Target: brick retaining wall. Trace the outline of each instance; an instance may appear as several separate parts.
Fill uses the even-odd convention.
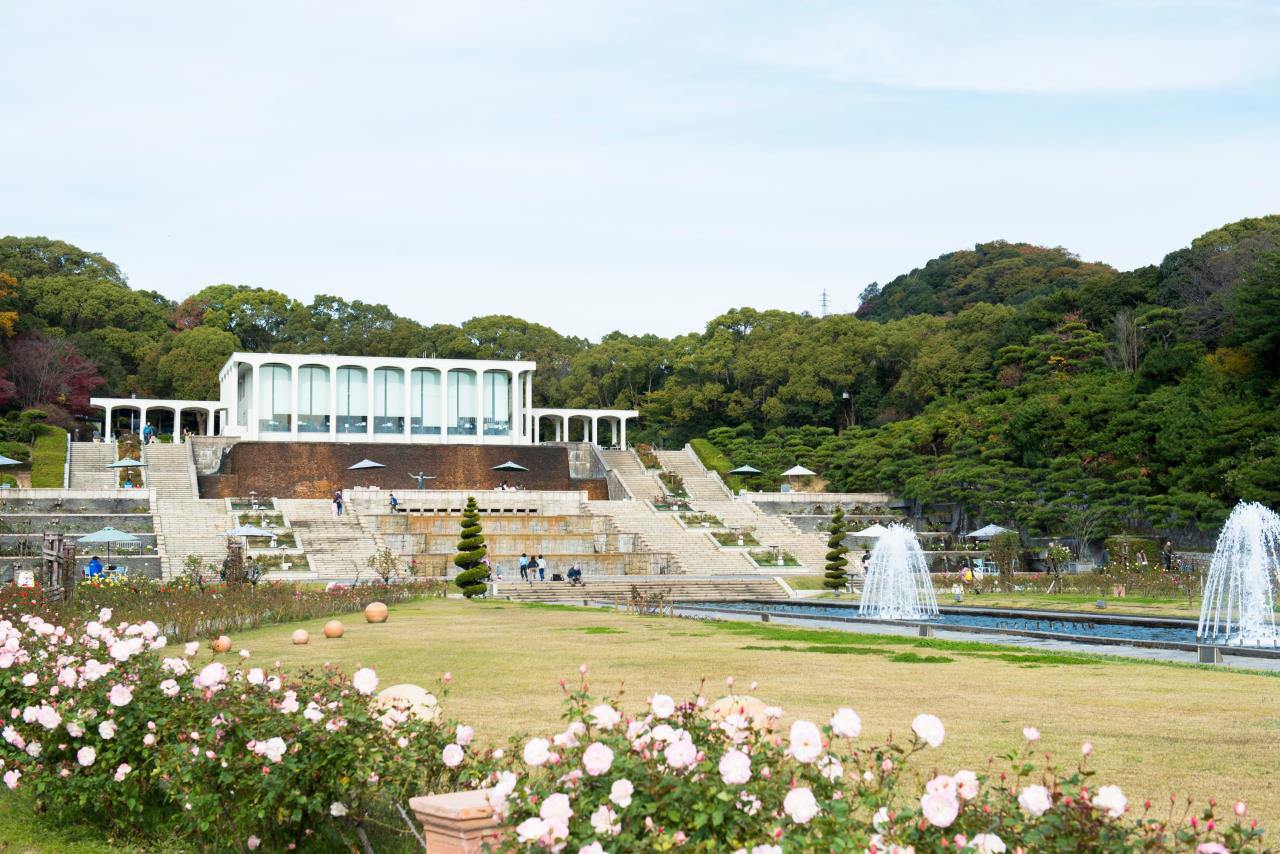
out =
[[[329,498],[336,490],[371,485],[386,490],[413,490],[418,483],[408,475],[422,471],[436,478],[426,482],[428,489],[450,490],[495,489],[503,480],[530,490],[587,490],[591,498],[608,498],[606,480],[571,478],[568,454],[564,447],[538,446],[449,445],[400,445],[377,443],[292,443],[274,442],[239,442],[231,448],[217,474],[199,476],[201,498],[244,496],[253,490],[260,495],[283,498]],[[528,468],[529,472],[496,472],[491,469],[509,459]],[[385,468],[348,471],[348,467],[366,458],[384,464]]]

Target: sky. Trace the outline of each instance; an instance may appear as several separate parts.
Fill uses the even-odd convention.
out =
[[[941,254],[995,238],[1053,245],[1126,269],[1151,263],[1219,224],[1280,210],[1280,2],[1229,0],[762,2],[754,0],[535,0],[417,2],[9,3],[0,30],[0,234],[45,235],[102,253],[123,267],[132,286],[177,298],[222,281],[273,288],[307,301],[318,292],[379,303],[427,324],[509,313],[594,340],[613,330],[670,335],[693,331],[732,306],[818,312],[824,289],[832,312],[853,311],[866,284],[887,281]]]

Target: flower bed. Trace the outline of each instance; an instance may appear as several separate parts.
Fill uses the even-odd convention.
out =
[[[943,722],[928,713],[915,716],[908,737],[881,745],[862,744],[860,717],[850,708],[837,709],[825,725],[799,720],[782,728],[783,711],[752,698],[733,695],[711,704],[701,694],[681,703],[659,693],[634,714],[622,711],[616,701],[590,696],[582,667],[584,683],[567,698],[567,728],[559,734],[512,745],[516,763],[491,775],[487,799],[508,830],[499,846],[506,851],[719,851],[758,854],[790,852],[1025,851],[1246,851],[1261,841],[1260,831],[1243,821],[1245,804],[1235,804],[1233,820],[1215,819],[1213,806],[1194,816],[1155,810],[1150,804],[1130,805],[1119,787],[1096,783],[1087,763],[1093,747],[1086,743],[1075,767],[1064,772],[1041,763],[1036,729],[1024,729],[1025,745],[1008,755],[1005,766],[949,771],[938,750],[946,739]]]
[[[424,579],[390,585],[369,585],[320,587],[291,583],[263,583],[255,586],[207,584],[202,587],[185,578],[161,582],[130,576],[77,583],[73,600],[68,603],[45,602],[36,589],[22,611],[38,613],[48,620],[64,622],[86,619],[103,607],[110,608],[121,618],[131,622],[158,621],[162,633],[174,640],[190,640],[250,629],[261,625],[309,619],[358,611],[373,600],[391,604],[424,595],[444,595],[444,580]],[[0,617],[17,618],[16,613],[0,611]]]
[[[750,530],[744,530],[737,532],[731,531],[713,532],[712,535],[718,544],[723,547],[757,547],[761,545],[759,541]]]
[[[786,567],[797,567],[802,565],[790,552],[784,551],[777,553],[767,550],[756,550],[747,552],[751,560],[758,566],[764,568],[781,566]]]
[[[297,846],[354,849],[376,837],[411,834],[397,808],[409,795],[464,786],[478,774],[466,752],[467,730],[445,720],[434,697],[415,703],[380,702],[374,695],[379,679],[369,668],[349,676],[333,668],[295,673],[216,660],[199,668],[191,663],[198,644],[170,652],[155,622],[115,622],[111,609],[103,609],[93,620],[63,627],[32,615],[1,621],[0,707],[7,711],[0,751],[5,786],[32,790],[41,809],[70,821],[90,822],[110,831],[180,838],[217,850],[283,850]]]

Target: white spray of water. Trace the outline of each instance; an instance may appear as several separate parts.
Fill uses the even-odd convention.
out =
[[[1219,536],[1204,589],[1201,614],[1197,634],[1199,638],[1235,645],[1276,646],[1278,638],[1274,611],[1275,597],[1274,586],[1280,571],[1280,516],[1261,504],[1240,502],[1229,516]]]
[[[901,524],[891,524],[885,534],[880,537],[870,556],[859,612],[861,616],[888,620],[925,619],[938,616],[938,606],[925,555],[913,530]]]

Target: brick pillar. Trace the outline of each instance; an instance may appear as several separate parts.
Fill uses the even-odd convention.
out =
[[[428,854],[480,854],[505,834],[488,803],[483,789],[411,798],[410,808],[422,826]]]

